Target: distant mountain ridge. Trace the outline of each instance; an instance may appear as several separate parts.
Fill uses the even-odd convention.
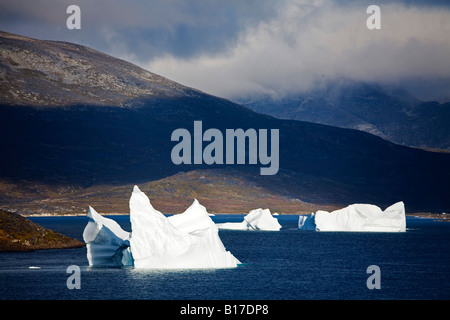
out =
[[[299,120],[365,131],[399,144],[416,147],[450,150],[450,102],[445,103],[420,101],[405,91],[384,87],[380,85],[358,82],[345,79],[330,81],[308,92],[296,94],[289,94],[280,98],[275,98],[265,95],[236,98],[235,101],[244,105],[256,111],[283,119]]]
[[[186,87],[143,69],[126,61],[118,59],[84,46],[58,41],[46,41],[29,38],[0,31],[0,78],[2,103],[7,105],[68,106],[76,104],[106,106],[117,106],[126,107],[133,99],[155,97],[175,98],[180,96],[195,95],[198,91]]]
[[[8,190],[25,188],[61,190],[65,205],[76,208],[77,196],[67,191],[72,187],[87,191],[94,187],[105,190],[110,186],[138,185],[167,178],[183,172],[209,169],[210,179],[196,181],[196,190],[202,190],[202,183],[226,176],[231,178],[245,176],[244,182],[252,185],[253,190],[262,190],[275,199],[288,199],[288,206],[292,208],[292,200],[298,199],[300,203],[344,204],[363,202],[386,206],[401,200],[405,202],[407,210],[446,211],[450,206],[450,154],[428,152],[396,145],[368,133],[307,122],[279,119],[252,111],[248,108],[182,85],[91,49],[74,44],[37,40],[5,33],[0,33],[1,68],[0,115],[0,180],[8,191],[0,195],[0,207],[13,207],[16,202],[22,203],[21,195]],[[174,165],[171,160],[172,141],[171,134],[176,128],[185,128],[192,131],[193,123],[198,120],[203,121],[203,130],[214,128],[223,132],[227,129],[278,129],[280,134],[280,171],[274,176],[259,176],[259,165],[204,165]],[[191,192],[185,192],[192,175],[181,174],[178,178],[187,182],[172,185],[158,194],[167,199],[172,195],[181,195],[191,202]],[[217,188],[227,188],[228,206],[233,197],[239,198],[238,188],[233,191],[233,184],[215,184]],[[78,196],[88,196],[79,191]]]

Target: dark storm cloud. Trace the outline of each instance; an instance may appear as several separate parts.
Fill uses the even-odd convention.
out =
[[[190,57],[202,53],[215,53],[226,49],[235,42],[243,29],[269,17],[275,12],[276,0],[232,0],[222,1],[200,0],[134,0],[130,1],[110,0],[96,0],[61,1],[39,0],[30,1],[18,0],[1,0],[0,5],[0,29],[6,31],[43,39],[61,40],[81,43],[114,54],[133,55],[137,60],[146,61],[156,55],[170,53],[178,57]],[[76,4],[81,8],[82,29],[75,31],[66,29],[66,7],[71,4]]]
[[[262,93],[280,96],[284,94],[309,90],[333,79],[346,78],[358,81],[381,83],[398,86],[414,92],[420,98],[446,100],[450,98],[449,78],[450,74],[450,8],[437,3],[416,5],[391,2],[382,5],[382,30],[369,30],[366,26],[367,12],[367,3],[361,1],[351,5],[346,1],[324,1],[293,0],[285,1],[274,16],[244,30],[235,46],[226,53],[214,55],[205,54],[189,59],[183,59],[169,55],[149,61],[147,68],[173,79],[218,95],[230,98]],[[431,95],[430,86],[417,86],[418,83],[440,83],[440,90]]]

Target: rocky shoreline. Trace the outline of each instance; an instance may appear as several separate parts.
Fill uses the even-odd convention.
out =
[[[450,214],[444,213],[439,214],[433,213],[417,213],[413,214],[406,215],[408,216],[412,216],[422,218],[433,219],[443,221],[450,221]]]
[[[29,251],[45,249],[79,248],[86,245],[84,243],[49,229],[43,227],[20,215],[1,210],[0,211],[0,252],[17,251]]]

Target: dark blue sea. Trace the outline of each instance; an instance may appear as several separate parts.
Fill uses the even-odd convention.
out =
[[[94,299],[209,300],[213,299],[230,300],[363,299],[450,299],[450,223],[411,217],[407,217],[407,231],[403,233],[369,233],[301,231],[297,228],[298,216],[281,215],[277,217],[282,226],[280,232],[221,230],[219,234],[226,248],[244,264],[235,269],[201,270],[149,270],[102,268],[89,268],[86,256],[86,248],[57,250],[41,250],[24,253],[0,253],[0,300],[16,299]],[[46,227],[82,241],[82,233],[87,222],[87,217],[37,217],[32,220]],[[80,289],[68,289],[66,282],[71,273],[66,273],[69,265],[80,266]],[[368,289],[366,282],[369,276],[366,269],[372,265],[378,265],[380,289]],[[212,217],[215,222],[242,221],[243,215],[219,215]],[[130,231],[129,216],[108,216],[114,219],[126,230]]]

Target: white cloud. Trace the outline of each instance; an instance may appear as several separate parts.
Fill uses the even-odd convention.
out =
[[[187,59],[179,58],[169,54],[151,60],[143,66],[152,71],[184,84],[217,95],[230,98],[250,93],[263,92],[277,94],[306,90],[323,80],[344,77],[356,80],[397,83],[415,78],[432,79],[450,79],[450,12],[447,8],[406,6],[385,4],[381,5],[381,30],[368,30],[366,26],[367,14],[365,5],[339,6],[329,1],[307,1],[294,0],[286,2],[273,19],[259,23],[256,27],[244,29],[236,43],[228,50],[219,54],[206,54]]]

